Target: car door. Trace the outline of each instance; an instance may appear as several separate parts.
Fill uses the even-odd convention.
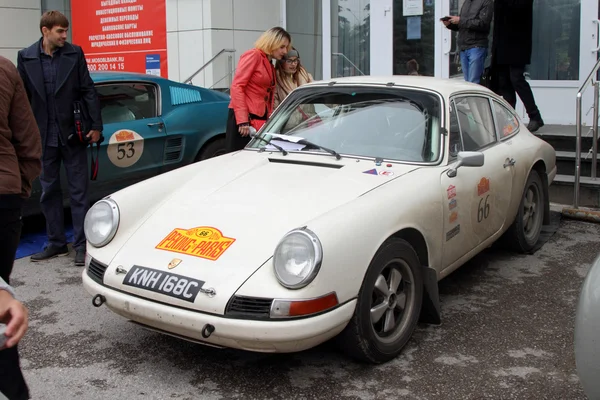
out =
[[[141,81],[133,82],[121,82],[101,83],[96,86],[100,102],[104,129],[103,133],[105,138],[100,151],[99,184],[106,187],[109,191],[113,191],[158,174],[163,162],[165,145],[167,134],[166,127],[159,113],[160,107],[160,94],[159,87],[153,83]]]
[[[484,153],[484,164],[480,167],[459,167],[455,177],[450,177],[447,170],[441,174],[441,185],[444,208],[444,228],[443,233],[445,266],[449,266],[493,235],[502,228],[510,202],[512,183],[512,176],[510,165],[506,165],[507,154],[502,144],[497,139],[489,98],[482,96],[469,95],[454,98],[451,103],[449,138],[450,156],[450,167],[456,165],[457,156],[460,151],[475,151]]]

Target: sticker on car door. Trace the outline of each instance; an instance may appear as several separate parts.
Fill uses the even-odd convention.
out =
[[[139,161],[144,151],[144,141],[143,137],[133,130],[123,129],[117,131],[110,137],[107,151],[110,161],[116,166],[122,168],[130,167]]]

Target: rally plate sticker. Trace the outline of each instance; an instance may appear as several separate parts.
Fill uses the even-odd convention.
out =
[[[176,298],[193,303],[198,294],[201,290],[205,282],[175,274],[139,266],[135,265],[129,271],[123,280],[123,284],[129,286],[146,290]]]

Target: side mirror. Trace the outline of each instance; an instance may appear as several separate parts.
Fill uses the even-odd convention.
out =
[[[458,168],[463,167],[480,167],[484,165],[484,154],[481,152],[475,152],[463,151],[458,153],[457,158],[458,159],[456,165],[447,172],[449,177],[456,177]]]

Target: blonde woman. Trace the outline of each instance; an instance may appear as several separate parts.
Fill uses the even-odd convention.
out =
[[[271,60],[280,60],[287,54],[291,47],[291,35],[281,27],[274,27],[263,33],[256,42],[254,48],[243,53],[240,58],[231,88],[231,100],[229,106],[229,113],[226,132],[226,144],[228,152],[242,150],[250,140],[250,125],[258,131],[272,113],[276,82],[276,74]]]

